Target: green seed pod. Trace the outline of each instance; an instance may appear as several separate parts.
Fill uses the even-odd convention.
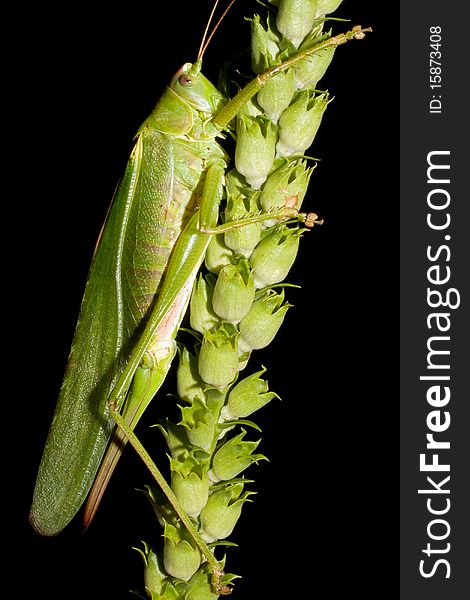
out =
[[[229,394],[227,404],[222,408],[221,418],[227,421],[246,417],[258,410],[269,402],[274,398],[280,398],[277,394],[268,391],[268,382],[259,377],[265,373],[266,369],[263,369],[255,373],[238,382]]]
[[[342,0],[316,0],[317,5],[316,10],[316,17],[319,18],[331,13],[335,11],[339,6],[342,2]]]
[[[308,91],[301,91],[294,102],[285,110],[280,119],[279,124],[279,140],[276,147],[276,153],[278,157],[289,156],[296,154],[303,154],[307,148],[311,145],[321,123],[322,118],[329,101],[327,92],[316,96]]]
[[[260,199],[260,204],[262,209],[267,212],[279,209],[283,207],[295,208],[299,211],[308,186],[313,168],[307,168],[306,160],[300,161],[292,161],[286,162],[273,172],[266,181],[261,192]],[[278,220],[270,220],[264,221],[265,225],[269,227],[275,224]]]
[[[210,241],[206,252],[205,261],[205,265],[208,270],[217,275],[224,266],[231,263],[233,255],[233,251],[225,245],[224,240],[222,235],[213,235]]]
[[[255,249],[250,259],[253,270],[254,282],[257,289],[278,283],[284,280],[295,260],[299,246],[299,238],[302,230],[285,226],[279,226],[262,240]]]
[[[173,577],[187,581],[192,577],[199,567],[201,563],[201,556],[199,550],[191,544],[193,543],[186,531],[180,527],[176,527],[165,521],[164,532],[163,561],[166,572]]]
[[[220,320],[212,309],[212,296],[214,283],[212,278],[204,278],[200,273],[194,284],[190,302],[190,322],[191,328],[200,333],[210,329],[219,324]]]
[[[204,540],[209,543],[222,539],[226,539],[232,532],[241,514],[242,506],[248,500],[248,496],[254,492],[247,492],[241,496],[244,485],[242,481],[237,483],[227,485],[224,489],[213,492],[210,496],[206,505],[201,512],[200,519],[201,525],[199,530]]]
[[[238,360],[238,331],[231,323],[223,323],[218,329],[213,332],[205,332],[199,354],[198,365],[199,374],[205,382],[218,388],[222,388],[232,382],[236,375],[239,367]]]
[[[276,23],[278,30],[290,41],[297,47],[311,30],[313,26],[317,11],[317,4],[318,0],[282,0],[280,3]]]
[[[179,360],[176,374],[177,388],[177,392],[179,397],[190,404],[196,396],[204,400],[204,393],[203,389],[204,385],[198,373],[197,358],[184,346],[179,352]]]
[[[209,449],[213,441],[215,433],[215,428],[218,418],[218,414],[214,416],[206,404],[197,397],[195,397],[191,406],[187,407],[180,407],[182,415],[182,419],[180,425],[187,429],[187,436],[189,441],[192,445],[205,450]]]
[[[147,562],[144,571],[144,581],[146,592],[150,595],[153,593],[160,594],[163,590],[163,586],[166,576],[159,564],[159,558],[152,550],[147,558]]]
[[[270,78],[257,94],[257,100],[259,104],[263,109],[267,117],[276,123],[283,112],[290,104],[296,89],[295,76],[293,69],[289,69],[276,74],[274,77]]]
[[[240,115],[237,120],[237,142],[235,152],[235,164],[237,169],[246,179],[249,185],[254,189],[258,189],[264,182],[273,164],[275,155],[276,144],[278,135],[277,128],[270,120],[264,117],[258,117],[253,119]]]
[[[239,351],[244,352],[248,352],[254,349],[260,349],[265,347],[271,343],[283,322],[287,311],[292,306],[284,302],[284,290],[280,295],[272,290],[268,290],[266,294],[254,302],[249,312],[239,325],[240,334],[239,339]]]
[[[211,471],[209,473],[210,478],[215,482],[223,480],[224,481],[230,480],[238,475],[253,463],[266,458],[263,454],[252,454],[261,441],[254,442],[242,441],[247,431],[243,430],[240,434],[224,443],[217,451],[213,458]]]
[[[253,223],[225,232],[224,237],[225,245],[238,254],[248,258],[259,241],[262,227],[262,223]],[[233,197],[229,196],[227,200],[227,207],[225,211],[225,223],[233,221],[241,220],[254,213],[258,209],[254,195],[249,199],[239,195]]]
[[[207,502],[209,491],[209,479],[207,473],[208,469],[207,465],[199,464],[193,456],[189,456],[183,463],[170,458],[171,480],[171,487],[183,508],[190,516],[197,517]]]
[[[141,556],[144,562],[144,577],[145,589],[148,595],[157,594],[157,595],[162,594],[165,582],[168,578],[164,572],[163,565],[160,564],[160,559],[146,542],[143,542],[144,549],[134,548]]]
[[[245,258],[240,258],[236,264],[227,265],[220,271],[219,276],[216,282],[213,295],[213,309],[218,316],[225,320],[235,324],[239,322],[248,312],[254,300],[255,288],[252,274],[248,260]]]
[[[305,58],[294,65],[293,69],[296,87],[302,90],[309,88],[313,90],[324,75],[331,62],[335,51],[335,47],[328,47],[312,55]],[[315,43],[322,39],[318,37],[311,41]],[[309,46],[306,44],[302,44],[301,50]]]
[[[255,15],[251,22],[251,60],[253,71],[258,74],[262,73],[275,64],[276,64],[279,53],[279,48],[280,38],[276,33],[272,23],[272,17],[268,16],[266,28],[258,15]]]

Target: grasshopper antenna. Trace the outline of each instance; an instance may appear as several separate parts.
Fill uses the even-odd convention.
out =
[[[215,33],[230,9],[236,0],[231,0],[231,1],[217,22],[209,36],[207,38],[208,31],[218,4],[220,0],[215,0],[211,13],[206,26],[199,50],[197,58],[198,61],[202,60],[202,58],[207,48]]]

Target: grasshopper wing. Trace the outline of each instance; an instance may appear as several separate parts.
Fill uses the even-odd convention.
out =
[[[175,235],[162,226],[172,195],[174,165],[172,144],[163,134],[145,127],[138,135],[123,177],[117,189],[92,262],[61,390],[38,473],[30,515],[31,525],[42,535],[55,535],[65,527],[79,509],[90,489],[115,423],[108,415],[107,399],[130,356],[149,309],[153,302],[171,249],[166,239]]]

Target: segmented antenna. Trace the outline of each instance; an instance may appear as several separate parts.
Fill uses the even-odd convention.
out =
[[[217,22],[209,36],[206,38],[207,34],[219,1],[220,0],[215,0],[213,7],[206,26],[198,53],[197,60],[201,60],[207,48],[215,33],[230,9],[236,0],[231,0],[229,4]]]

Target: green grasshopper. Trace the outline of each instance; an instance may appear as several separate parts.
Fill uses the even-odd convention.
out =
[[[217,223],[228,156],[219,142],[235,117],[268,80],[295,63],[325,48],[363,37],[365,31],[358,26],[346,33],[324,40],[256,77],[228,101],[201,72],[203,55],[214,32],[232,4],[232,0],[211,34],[206,37],[217,4],[216,0],[196,61],[184,64],[173,77],[154,109],[137,132],[133,149],[98,241],[90,270],[64,379],[38,474],[30,516],[31,525],[42,535],[56,535],[69,523],[89,495],[84,517],[86,527],[91,521],[127,440],[121,429],[117,429],[109,407],[119,410],[126,425],[132,431],[165,379],[176,351],[175,337],[186,311],[194,281],[203,260],[212,235],[266,219],[266,213],[223,225]],[[295,217],[309,225],[313,217],[287,207],[269,214],[269,219]]]

